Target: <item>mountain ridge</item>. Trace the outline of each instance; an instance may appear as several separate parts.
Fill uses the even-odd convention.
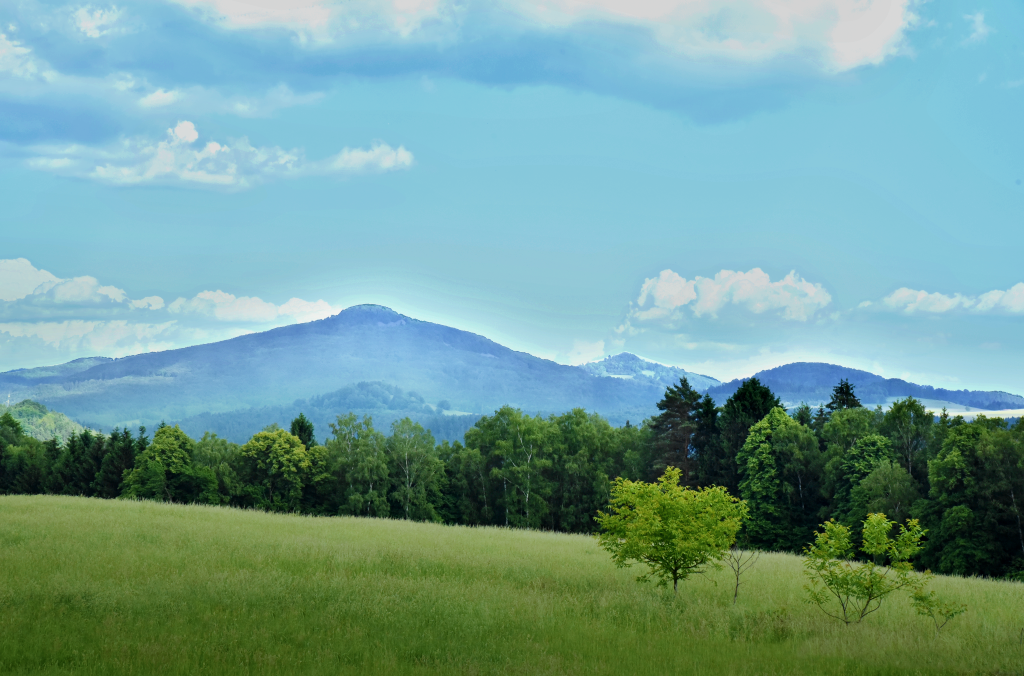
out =
[[[88,427],[98,429],[173,421],[215,421],[233,430],[264,408],[282,416],[301,401],[348,402],[347,389],[363,383],[402,391],[402,400],[417,401],[410,414],[439,419],[436,405],[445,400],[447,409],[482,415],[508,404],[530,413],[559,413],[577,406],[601,414],[615,424],[642,420],[657,413],[656,405],[666,388],[685,376],[698,391],[708,393],[720,406],[746,378],[727,382],[623,353],[578,366],[563,365],[506,347],[478,334],[413,318],[380,305],[358,305],[325,319],[281,327],[213,343],[119,358],[89,357],[57,365],[0,373],[0,387],[55,408]],[[1024,408],[1024,397],[1002,392],[957,391],[918,385],[832,364],[798,362],[755,373],[788,405],[826,403],[840,377],[852,381],[866,406],[906,396],[955,402],[985,410]],[[396,411],[381,394],[363,411]]]

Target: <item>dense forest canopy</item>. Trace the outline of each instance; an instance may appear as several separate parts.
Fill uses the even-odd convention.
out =
[[[6,493],[46,493],[225,505],[320,515],[354,515],[587,533],[597,530],[596,513],[608,504],[612,480],[653,481],[669,468],[678,469],[682,486],[720,486],[745,501],[749,515],[738,538],[745,547],[798,552],[813,540],[816,526],[830,518],[851,527],[880,511],[899,523],[917,517],[927,532],[919,564],[938,572],[1018,578],[1024,574],[1024,424],[979,416],[972,423],[945,413],[936,417],[914,398],[899,400],[888,409],[862,407],[853,386],[845,380],[836,385],[829,403],[816,409],[804,405],[788,413],[770,389],[754,377],[744,382],[722,406],[693,389],[685,378],[667,389],[654,418],[616,428],[600,416],[578,408],[559,415],[530,415],[508,405],[478,419],[459,441],[437,441],[431,432],[409,418],[396,419],[382,431],[369,416],[336,415],[325,431],[300,412],[287,430],[273,423],[240,445],[208,432],[195,440],[178,426],[160,425],[155,431],[116,429],[108,435],[82,429],[41,442],[7,410],[0,418],[0,490]]]

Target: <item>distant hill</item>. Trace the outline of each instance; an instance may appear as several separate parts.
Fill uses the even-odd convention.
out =
[[[1024,397],[1003,392],[987,391],[951,390],[916,384],[899,379],[887,379],[869,372],[825,363],[798,362],[758,372],[754,376],[767,386],[788,406],[798,405],[803,401],[815,407],[830,400],[833,387],[843,378],[855,385],[855,393],[864,405],[888,404],[892,399],[910,396],[925,400],[938,400],[984,410],[1024,409]],[[735,392],[745,379],[738,379],[710,388],[707,393],[720,405]]]
[[[9,412],[21,425],[26,434],[40,440],[48,440],[56,437],[63,443],[73,434],[81,433],[85,428],[62,413],[50,410],[43,404],[29,400],[25,400],[9,407],[0,406],[0,413]]]
[[[289,407],[298,399],[307,399],[362,382],[384,383],[420,397],[432,406],[446,399],[454,410],[480,414],[509,403],[531,413],[553,413],[577,406],[604,414],[615,423],[640,420],[656,412],[655,404],[664,393],[660,364],[640,369],[629,357],[590,369],[563,365],[504,347],[476,334],[407,317],[381,306],[361,305],[322,320],[293,325],[210,344],[116,359],[92,358],[48,368],[18,370],[0,374],[0,387],[59,409],[91,427],[107,429],[117,425],[134,426],[265,407]],[[612,377],[629,362],[635,367],[631,378]],[[604,367],[608,375],[593,372]],[[654,378],[641,373],[653,370]]]

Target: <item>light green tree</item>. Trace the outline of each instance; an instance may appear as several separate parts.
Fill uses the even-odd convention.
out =
[[[283,429],[258,432],[240,449],[238,459],[241,478],[244,485],[242,490],[256,507],[273,511],[296,511],[300,505],[304,484],[312,467],[310,454],[298,438]]]
[[[173,502],[187,502],[220,503],[220,497],[217,491],[217,480],[211,468],[193,465],[195,442],[177,426],[172,427],[164,425],[157,430],[151,443],[136,457],[133,469],[126,471],[122,497]]]
[[[440,489],[444,476],[444,466],[438,456],[433,436],[419,424],[406,418],[393,422],[391,435],[387,438],[385,447],[389,458],[389,466],[392,472],[392,487],[391,500],[401,509],[400,516],[406,519],[435,521],[440,519],[435,506],[440,503]]]
[[[340,477],[342,494],[339,501],[339,512],[354,515],[384,517],[390,516],[388,497],[391,485],[385,436],[373,428],[372,419],[367,415],[360,421],[354,414],[350,413],[345,416],[337,416],[336,422],[330,424],[334,437],[325,444],[331,460],[332,471]]]
[[[744,532],[744,541],[751,545],[773,550],[799,548],[812,530],[814,521],[807,522],[816,510],[816,479],[821,460],[817,441],[811,429],[790,418],[782,408],[776,408],[751,427],[747,439],[736,458],[740,477],[740,493],[751,513]]]
[[[727,556],[747,513],[746,504],[730,495],[725,488],[717,486],[694,490],[680,486],[680,469],[669,466],[655,484],[617,478],[612,486],[609,513],[599,512],[596,518],[603,531],[598,536],[600,546],[610,552],[617,567],[628,567],[636,563],[646,564],[648,571],[637,578],[641,582],[657,577],[659,585],[666,585],[671,580],[674,591],[678,592],[678,582],[696,573],[702,573],[709,568],[720,569],[719,561]]]
[[[827,615],[848,624],[860,622],[868,615],[878,610],[884,600],[899,590],[908,589],[913,594],[923,589],[925,579],[914,574],[909,559],[920,551],[924,531],[915,520],[909,520],[905,526],[899,526],[899,534],[894,538],[889,535],[896,525],[883,514],[870,514],[863,523],[863,538],[862,551],[871,558],[866,562],[853,561],[854,550],[850,528],[833,520],[823,523],[821,532],[816,532],[816,541],[806,548],[805,573],[810,583],[804,586],[808,594],[808,602],[816,605]]]

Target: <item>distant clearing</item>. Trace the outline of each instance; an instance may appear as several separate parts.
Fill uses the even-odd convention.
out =
[[[735,607],[726,573],[682,583],[679,594],[633,581],[638,570],[617,570],[591,537],[527,531],[458,527],[376,519],[294,517],[220,508],[44,496],[6,496],[0,504],[0,674],[345,674],[350,673],[667,674],[672,673],[801,674],[1020,673],[1024,660],[1018,641],[1023,622],[1024,584],[976,579],[937,578],[934,589],[968,604],[970,610],[937,634],[903,599],[893,600],[862,624],[845,628],[804,603],[800,557],[766,554],[748,576]]]

